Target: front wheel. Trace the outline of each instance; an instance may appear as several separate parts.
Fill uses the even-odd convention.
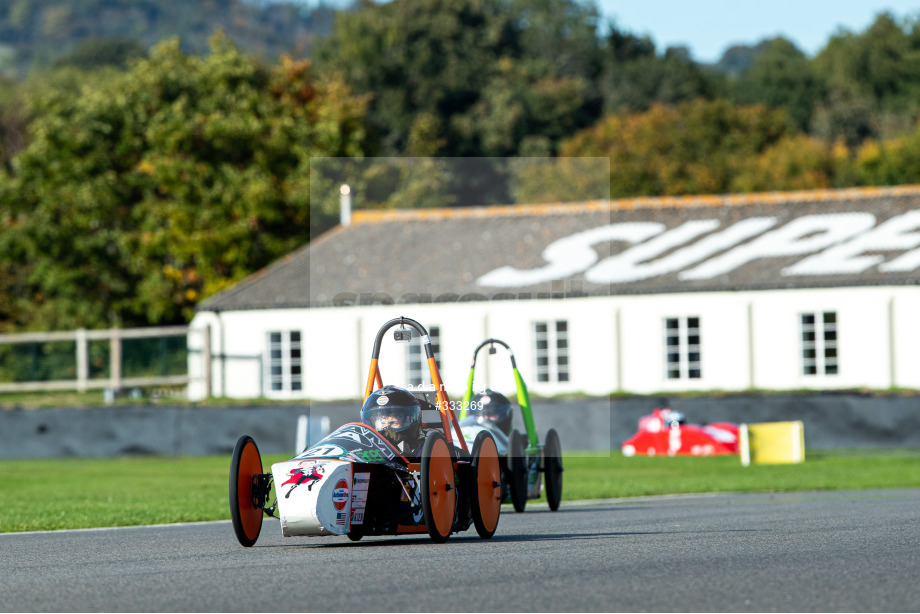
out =
[[[229,482],[229,498],[232,524],[239,542],[245,547],[250,547],[255,544],[261,532],[264,496],[260,491],[260,477],[263,473],[260,453],[252,437],[245,435],[238,440],[232,455]]]
[[[431,431],[426,438],[421,457],[421,495],[424,521],[429,535],[434,542],[443,543],[449,538],[453,524],[456,502],[453,460],[445,437],[439,431]]]
[[[501,501],[501,467],[495,442],[491,434],[486,431],[481,431],[474,441],[471,452],[473,472],[475,479],[472,488],[472,514],[475,527],[480,537],[484,539],[491,538],[497,527],[500,513]]]
[[[547,435],[543,451],[544,457],[544,477],[547,500],[550,510],[554,511],[558,510],[560,504],[562,492],[562,477],[563,470],[561,458],[561,445],[559,437],[557,433],[554,429],[550,429]]]
[[[518,430],[513,429],[509,441],[509,454],[508,465],[510,470],[509,481],[509,486],[512,503],[516,512],[520,513],[525,511],[527,498],[527,486],[528,470],[526,465],[525,446],[525,438]]]

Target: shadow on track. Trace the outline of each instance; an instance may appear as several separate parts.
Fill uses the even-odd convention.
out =
[[[495,543],[522,543],[563,540],[590,539],[644,535],[660,535],[671,534],[671,531],[649,531],[641,532],[566,533],[545,535],[496,535],[487,540],[472,536],[459,537],[454,535],[446,544],[465,544],[480,543],[484,544]],[[373,536],[368,539],[357,542],[345,542],[301,544],[288,543],[284,544],[277,544],[255,545],[252,549],[265,548],[311,548],[362,548],[422,545],[441,546],[430,541],[427,536],[399,537],[380,539],[380,536]]]

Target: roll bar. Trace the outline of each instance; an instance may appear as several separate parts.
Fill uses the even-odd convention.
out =
[[[530,449],[539,449],[539,440],[535,426],[528,391],[517,367],[513,352],[508,344],[501,340],[494,338],[489,338],[479,344],[473,353],[466,391],[461,404],[461,418],[465,416],[473,395],[475,368],[479,351],[488,345],[490,354],[495,354],[497,351],[494,345],[499,345],[505,348],[509,355],[515,381],[517,400],[520,407],[526,430]]]
[[[395,326],[403,327],[408,326],[416,330],[421,338],[425,351],[432,383],[435,387],[437,399],[437,407],[441,421],[444,434],[449,444],[453,444],[452,429],[456,434],[459,445],[464,451],[468,452],[465,440],[460,429],[458,420],[448,397],[436,364],[429,334],[425,327],[415,320],[404,317],[399,317],[386,322],[378,331],[373,348],[364,398],[365,402],[375,388],[383,388],[383,382],[378,363],[381,345],[385,334]]]

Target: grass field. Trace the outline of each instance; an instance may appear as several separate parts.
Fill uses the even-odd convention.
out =
[[[0,532],[122,526],[229,519],[228,492],[229,455],[217,457],[128,457],[112,459],[51,459],[0,461]],[[899,488],[920,488],[920,448],[897,448],[823,451],[809,450],[805,464],[741,467],[738,457],[672,458],[625,458],[616,452],[608,456],[572,453],[564,457],[563,500],[574,500],[708,492],[771,492],[809,490],[853,490]],[[263,457],[265,466],[289,457]]]

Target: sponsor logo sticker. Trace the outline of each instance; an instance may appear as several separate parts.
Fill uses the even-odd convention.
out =
[[[352,493],[352,507],[362,509],[366,506],[368,491],[356,491]]]
[[[346,454],[346,450],[340,446],[321,442],[297,457],[298,459],[320,457],[329,458],[327,457],[338,458]]]
[[[290,484],[292,485],[284,497],[289,498],[294,489],[301,485],[306,484],[308,492],[312,490],[312,486],[320,481],[325,473],[324,467],[325,463],[312,461],[299,462],[298,466],[288,472],[288,479],[280,485],[283,486]]]
[[[383,406],[381,405],[386,405],[389,401],[388,396],[384,395],[377,398],[377,404]]]
[[[365,450],[355,452],[355,455],[361,460],[368,463],[372,463],[383,462],[387,459],[377,450]]]
[[[369,488],[370,474],[362,472],[360,473],[354,473],[354,481],[353,490],[366,490]]]
[[[344,479],[337,482],[332,495],[332,500],[334,505],[337,510],[342,510],[345,506],[349,499],[349,490],[347,482]]]

